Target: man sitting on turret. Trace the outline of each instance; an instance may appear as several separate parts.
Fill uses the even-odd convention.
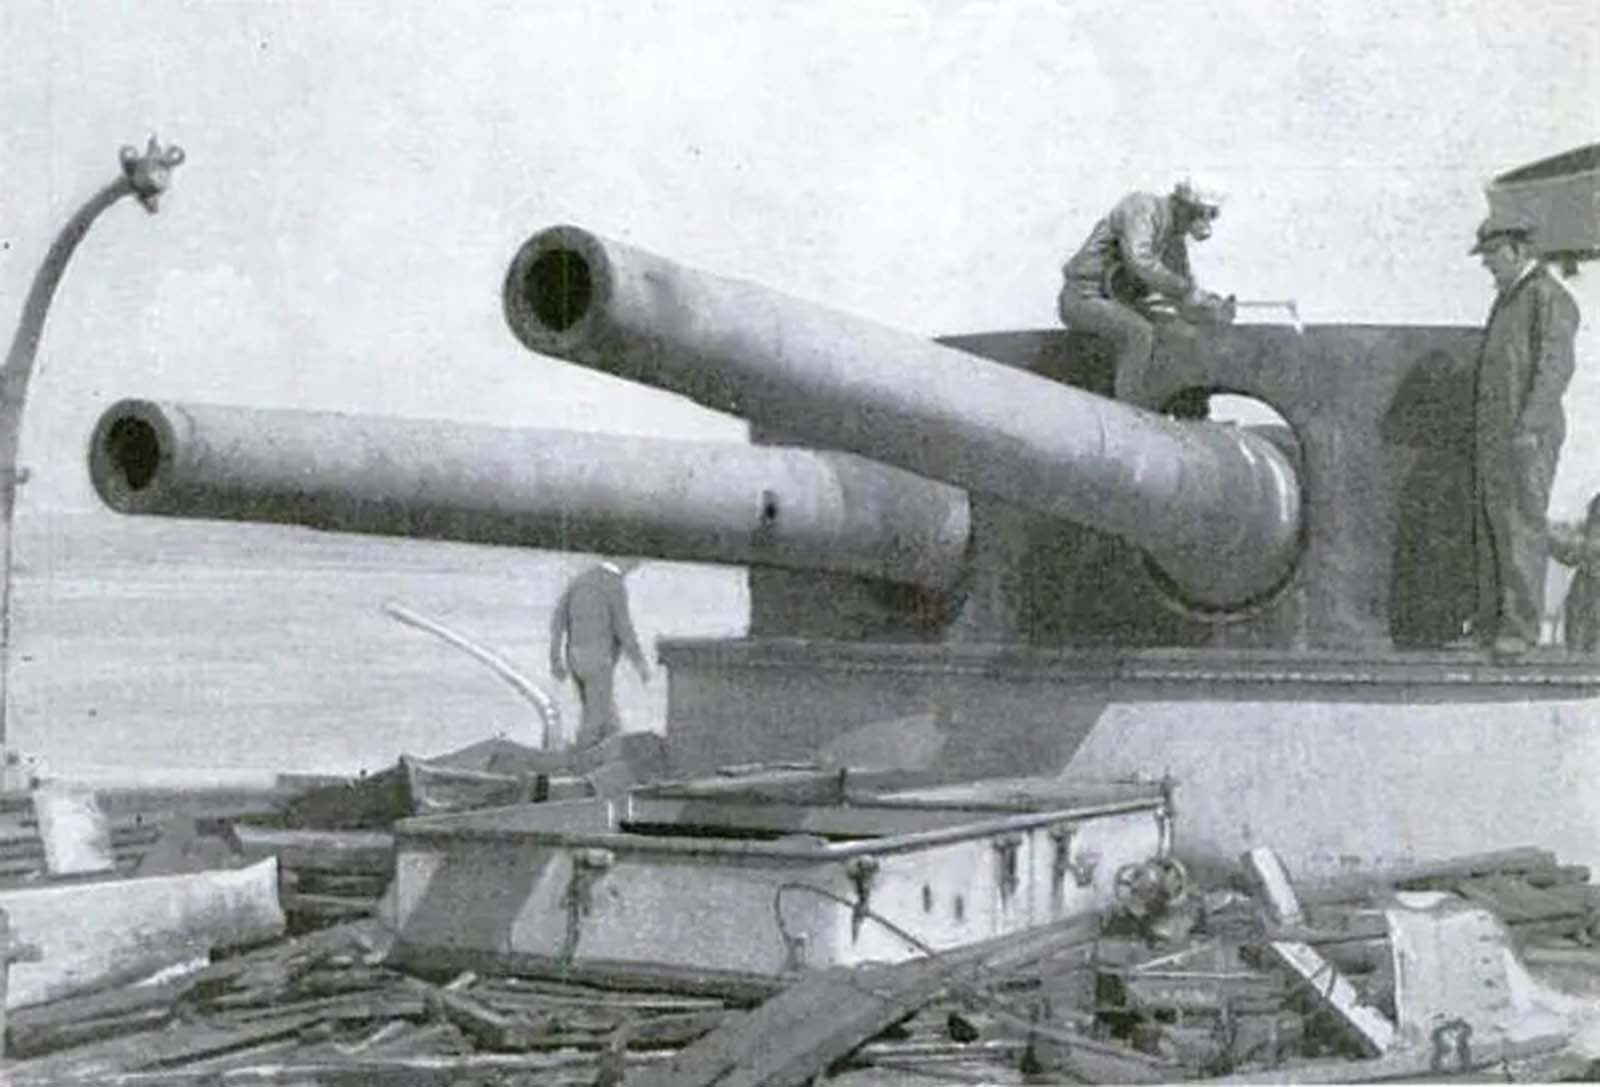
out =
[[[1063,267],[1064,283],[1058,298],[1058,315],[1067,328],[1095,333],[1110,339],[1115,349],[1115,393],[1118,399],[1154,409],[1147,379],[1154,342],[1151,302],[1165,298],[1183,320],[1204,323],[1226,323],[1232,319],[1230,302],[1199,288],[1190,270],[1186,240],[1202,241],[1210,237],[1224,198],[1220,191],[1186,177],[1166,197],[1138,191],[1127,195],[1100,221],[1080,249]]]

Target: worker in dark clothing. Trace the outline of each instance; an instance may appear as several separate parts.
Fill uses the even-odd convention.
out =
[[[1589,503],[1584,523],[1580,525],[1552,524],[1550,528],[1550,553],[1557,561],[1575,570],[1563,607],[1563,642],[1567,649],[1576,652],[1593,653],[1600,649],[1600,494],[1596,494]]]
[[[550,625],[550,664],[552,675],[560,682],[570,673],[577,687],[582,705],[581,722],[573,746],[580,749],[594,746],[622,731],[614,693],[614,670],[620,655],[626,654],[645,683],[650,681],[650,669],[642,653],[631,617],[625,579],[638,562],[605,562],[586,570],[569,584],[556,604]]]
[[[1149,385],[1149,369],[1154,342],[1153,314],[1158,300],[1165,299],[1179,318],[1195,323],[1229,323],[1232,319],[1232,301],[1199,289],[1190,270],[1187,241],[1209,239],[1223,199],[1216,190],[1186,178],[1167,197],[1137,191],[1123,198],[1094,228],[1084,245],[1063,267],[1064,282],[1058,298],[1058,315],[1067,328],[1100,334],[1112,342],[1115,352],[1115,397],[1148,408],[1160,407]]]
[[[1539,642],[1549,542],[1546,516],[1552,482],[1565,432],[1562,398],[1573,374],[1579,311],[1573,299],[1537,258],[1534,224],[1517,216],[1491,216],[1480,226],[1473,249],[1495,280],[1497,294],[1487,320],[1475,371],[1474,548],[1477,576],[1476,638],[1500,657],[1517,657]]]

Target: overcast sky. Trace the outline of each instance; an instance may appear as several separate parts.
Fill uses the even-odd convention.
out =
[[[81,453],[94,417],[115,397],[141,395],[691,436],[738,437],[741,427],[682,402],[525,353],[503,327],[499,281],[519,241],[548,223],[569,220],[676,258],[925,333],[1052,325],[1059,261],[1128,187],[1165,188],[1186,168],[1222,176],[1233,195],[1216,237],[1195,254],[1203,280],[1245,298],[1296,298],[1307,320],[1480,323],[1491,297],[1488,276],[1464,251],[1485,208],[1482,185],[1502,170],[1600,138],[1600,7],[1591,0],[1212,0],[1206,3],[906,0],[517,3],[213,3],[5,0],[0,17],[6,60],[0,79],[8,183],[0,191],[0,317],[8,334],[32,272],[65,215],[114,172],[117,147],[156,131],[189,152],[161,214],[151,219],[130,202],[108,214],[80,252],[53,314],[23,440],[34,505],[90,506]],[[1599,480],[1600,356],[1600,268],[1574,284],[1588,315],[1568,411],[1579,417],[1557,482],[1556,512],[1574,514]]]

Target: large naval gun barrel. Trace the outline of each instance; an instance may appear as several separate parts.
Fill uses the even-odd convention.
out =
[[[551,430],[512,429],[438,421],[126,400],[104,412],[91,438],[89,474],[105,503],[123,513],[297,524],[338,531],[716,562],[767,565],[864,575],[938,591],[949,590],[961,574],[966,555],[969,513],[964,491],[847,454],[784,447],[642,438]]]
[[[1235,426],[1169,419],[853,316],[840,314],[751,283],[708,275],[569,225],[535,233],[515,254],[502,289],[505,314],[515,335],[532,350],[669,390],[771,427],[789,440],[849,451],[1122,537],[1144,551],[1192,603],[1226,609],[1262,596],[1286,580],[1296,561],[1301,511],[1300,482],[1286,455],[1267,439]]]

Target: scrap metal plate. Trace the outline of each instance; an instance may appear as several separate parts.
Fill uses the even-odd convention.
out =
[[[404,820],[396,826],[396,958],[501,972],[646,978],[722,977],[769,978],[806,967],[904,960],[930,949],[950,949],[1113,906],[1117,870],[1170,852],[1170,811],[1160,786],[1098,786],[1051,780],[981,783],[820,804],[730,796],[635,794],[612,800],[581,800]]]

